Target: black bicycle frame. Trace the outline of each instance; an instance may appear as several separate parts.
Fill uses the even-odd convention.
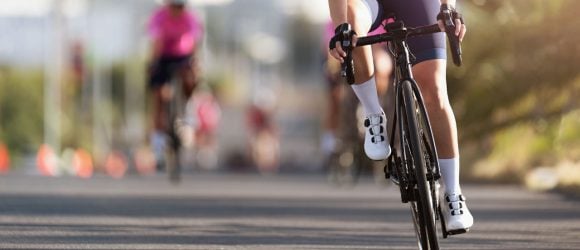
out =
[[[395,135],[398,129],[400,141],[400,150],[404,151],[406,145],[403,127],[405,126],[404,119],[401,119],[403,110],[402,99],[402,82],[406,81],[410,81],[418,103],[419,111],[425,119],[428,128],[423,131],[428,140],[434,141],[429,119],[424,104],[421,92],[416,82],[413,78],[412,69],[411,54],[406,41],[407,37],[440,32],[439,26],[435,25],[428,26],[410,29],[405,28],[403,22],[397,22],[387,25],[388,33],[372,36],[360,38],[357,42],[356,47],[387,41],[389,42],[389,49],[395,60],[395,79],[394,83],[395,97],[395,107],[392,131],[390,141],[391,146],[395,145]],[[401,197],[404,204],[415,199],[411,192],[416,183],[413,170],[406,167],[411,165],[412,159],[407,159],[407,155],[403,153],[402,158],[403,164],[395,164],[401,190]],[[432,148],[425,149],[431,154],[430,162],[425,162],[432,167],[427,167],[427,180],[436,180],[440,178],[440,169],[437,160],[437,156],[436,147],[433,142]],[[393,147],[393,152],[390,157],[396,157],[395,147]]]

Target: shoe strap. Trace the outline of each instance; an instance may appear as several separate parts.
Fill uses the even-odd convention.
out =
[[[447,201],[450,212],[451,215],[454,216],[459,215],[463,215],[464,213],[463,209],[465,208],[465,197],[461,194],[452,194],[446,196],[445,199]]]
[[[445,198],[447,202],[455,202],[459,201],[463,202],[467,200],[466,199],[462,194],[449,194],[451,195],[446,195],[446,198]]]
[[[365,120],[365,127],[367,127],[371,136],[371,142],[373,143],[377,143],[382,142],[386,139],[385,138],[382,134],[384,133],[384,129],[382,125],[384,121],[383,114],[373,114],[368,116]]]

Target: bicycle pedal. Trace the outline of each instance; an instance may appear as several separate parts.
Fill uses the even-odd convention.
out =
[[[390,179],[391,176],[388,165],[385,165],[384,169],[383,170],[385,175],[385,179]]]

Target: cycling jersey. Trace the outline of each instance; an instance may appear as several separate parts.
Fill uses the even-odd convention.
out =
[[[203,27],[199,19],[192,13],[185,11],[180,15],[176,16],[172,15],[171,10],[167,7],[162,7],[154,13],[149,21],[148,28],[148,32],[151,37],[156,40],[160,40],[162,44],[162,56],[180,57],[192,54],[196,45],[201,38],[203,33]]]
[[[406,26],[412,27],[430,25],[436,22],[440,6],[439,1],[429,0],[360,0],[365,3],[373,19],[373,24],[369,32],[377,31],[384,20],[389,17],[394,16],[396,19],[404,22]],[[435,59],[446,59],[446,53],[445,34],[441,32],[428,35],[409,38],[408,42],[410,50],[417,59],[411,63],[416,64],[425,61]]]
[[[172,15],[170,7],[162,7],[153,14],[149,21],[148,28],[148,32],[152,39],[159,41],[162,45],[160,57],[155,59],[151,66],[149,74],[149,83],[151,88],[156,88],[169,82],[175,71],[183,68],[189,66],[195,49],[203,34],[203,26],[199,19],[192,13],[184,10],[181,15]]]

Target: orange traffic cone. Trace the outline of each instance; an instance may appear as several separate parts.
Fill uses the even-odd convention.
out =
[[[74,152],[72,162],[74,173],[79,177],[84,178],[88,178],[92,177],[94,170],[94,168],[91,155],[85,150],[79,148]]]
[[[112,151],[108,156],[105,163],[105,170],[107,174],[114,178],[118,179],[123,178],[127,170],[127,160],[123,153]]]
[[[156,161],[155,156],[151,149],[147,147],[140,147],[135,151],[134,155],[134,159],[135,165],[137,172],[141,175],[151,175],[155,173]]]
[[[49,145],[45,144],[41,145],[37,155],[37,166],[40,173],[45,176],[55,176],[56,174],[57,166],[58,162],[58,158],[53,150]]]
[[[4,174],[8,172],[10,167],[10,158],[9,153],[6,146],[2,143],[0,143],[0,174]]]

